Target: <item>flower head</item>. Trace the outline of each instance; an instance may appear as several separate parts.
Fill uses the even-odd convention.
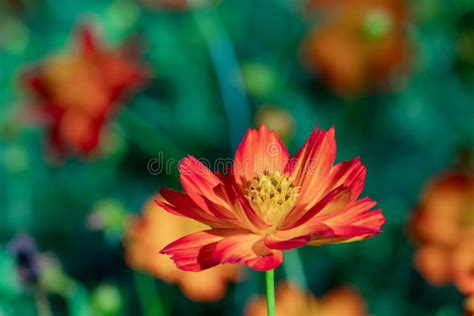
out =
[[[36,97],[36,105],[34,111],[49,129],[49,144],[55,154],[62,156],[67,152],[86,156],[91,155],[99,144],[101,133],[109,117],[116,109],[121,98],[126,94],[143,83],[147,75],[144,69],[122,50],[118,49],[114,50],[102,48],[92,29],[83,26],[78,33],[78,49],[68,54],[53,56],[25,74],[24,82]]]
[[[434,178],[429,184],[423,193],[420,204],[411,222],[411,229],[420,246],[414,257],[415,265],[422,275],[431,283],[435,285],[443,285],[452,281],[463,294],[474,294],[474,185],[474,178],[472,173],[451,172]]]
[[[133,218],[127,230],[125,239],[126,257],[127,263],[133,268],[145,271],[158,278],[170,283],[177,283],[186,296],[196,301],[214,301],[223,297],[226,292],[227,283],[238,279],[239,269],[235,266],[221,266],[210,269],[198,274],[180,270],[167,258],[160,256],[156,257],[157,251],[170,242],[183,235],[205,229],[205,225],[191,219],[170,215],[155,204],[154,199],[150,199],[144,206],[144,213],[142,218]]]
[[[377,204],[368,198],[358,199],[363,187],[366,171],[359,158],[334,165],[336,147],[334,129],[328,131],[315,129],[300,151],[291,160],[286,149],[276,134],[262,125],[258,130],[249,130],[238,148],[231,168],[226,174],[214,173],[195,158],[190,156],[183,159],[179,166],[184,193],[162,188],[161,194],[165,200],[157,200],[158,204],[170,213],[194,219],[206,225],[208,229],[182,237],[164,248],[161,253],[170,255],[179,268],[191,271],[200,271],[222,263],[244,264],[254,269],[264,271],[273,269],[280,265],[283,259],[282,251],[307,245],[320,245],[361,240],[378,234],[385,220],[380,210],[370,211]]]
[[[281,316],[301,315],[302,316],[328,316],[339,315],[362,316],[368,315],[366,305],[363,299],[358,292],[353,289],[346,287],[339,288],[331,291],[320,299],[316,299],[313,295],[304,293],[303,291],[293,284],[283,283],[279,285],[277,293],[277,299],[278,303],[276,307],[276,315]],[[253,300],[247,305],[245,315],[248,316],[263,316],[267,315],[267,306],[264,298],[260,297]]]
[[[408,58],[408,47],[405,32],[407,15],[405,5],[402,0],[359,0],[349,1],[327,0],[312,0],[309,5],[310,9],[318,8],[318,12],[322,12],[322,24],[315,28],[306,39],[303,46],[304,60],[309,67],[319,71],[329,86],[342,96],[351,97],[371,88],[377,88],[386,84],[406,66]]]

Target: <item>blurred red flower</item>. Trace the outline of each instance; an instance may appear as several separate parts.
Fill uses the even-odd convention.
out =
[[[313,295],[304,293],[301,289],[292,284],[282,283],[278,287],[276,299],[278,303],[276,306],[276,316],[291,316],[295,315],[304,316],[336,316],[340,315],[349,316],[364,316],[368,315],[366,304],[361,296],[356,290],[346,287],[342,287],[331,291],[320,299],[315,298]],[[265,298],[259,297],[254,299],[247,305],[245,315],[248,316],[263,316],[267,315],[267,307]]]
[[[23,81],[28,89],[34,93],[36,103],[32,113],[48,127],[49,133],[48,139],[50,147],[57,156],[62,157],[67,153],[88,156],[92,154],[99,144],[102,131],[110,116],[117,108],[121,99],[128,93],[140,86],[146,80],[147,72],[123,49],[108,49],[101,47],[98,39],[90,27],[84,26],[79,29],[77,38],[78,48],[67,54],[52,56],[26,73]]]
[[[378,88],[388,83],[406,67],[409,56],[409,50],[405,33],[407,22],[407,8],[403,0],[357,0],[349,1],[327,0],[314,0],[309,2],[310,13],[316,8],[322,17],[322,21],[309,35],[303,43],[303,59],[308,67],[319,72],[328,85],[339,94],[345,97],[354,97],[369,89]]]
[[[327,131],[315,129],[300,151],[291,160],[288,152],[276,134],[262,125],[258,130],[249,130],[237,150],[232,166],[225,175],[213,173],[197,159],[191,156],[184,158],[179,166],[184,193],[162,189],[161,194],[165,200],[157,200],[158,204],[172,214],[191,218],[207,225],[210,229],[185,236],[165,247],[161,252],[170,255],[180,269],[192,271],[201,271],[222,263],[244,264],[256,270],[264,271],[273,269],[280,265],[283,259],[282,250],[302,247],[307,244],[318,245],[347,242],[365,239],[378,234],[385,220],[380,210],[370,211],[376,203],[368,198],[358,199],[364,185],[366,170],[358,158],[333,166],[336,150],[334,128]]]
[[[415,265],[422,275],[433,285],[442,285],[451,282],[464,294],[474,294],[474,175],[470,173],[451,172],[434,178],[428,185],[423,194],[418,208],[410,223],[412,233],[420,245],[415,255]]]
[[[187,297],[196,301],[215,301],[220,299],[225,295],[228,282],[239,280],[239,270],[237,266],[220,266],[198,273],[194,273],[178,269],[168,258],[161,256],[156,256],[157,252],[167,244],[185,234],[193,233],[206,228],[206,226],[194,220],[172,215],[164,211],[157,205],[152,198],[146,202],[142,218],[132,218],[126,231],[124,244],[126,251],[126,261],[133,268],[145,271],[156,277],[169,283],[176,283]]]

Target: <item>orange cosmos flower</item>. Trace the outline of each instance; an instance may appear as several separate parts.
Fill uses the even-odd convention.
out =
[[[144,213],[142,218],[134,218],[130,223],[125,235],[126,261],[133,268],[145,271],[156,277],[169,283],[177,283],[186,296],[195,301],[217,301],[225,295],[228,281],[237,281],[239,269],[235,266],[219,266],[199,274],[180,270],[167,258],[156,255],[157,251],[170,242],[183,235],[205,229],[205,225],[190,219],[171,215],[161,209],[151,198],[144,206]]]
[[[142,68],[123,50],[111,50],[102,48],[92,30],[88,27],[81,27],[78,33],[78,50],[65,55],[51,57],[44,62],[25,74],[24,80],[27,86],[36,96],[37,102],[34,111],[49,128],[49,144],[55,154],[62,156],[67,152],[87,156],[93,153],[98,145],[102,131],[110,116],[114,112],[123,96],[143,83],[147,77],[146,71]]]
[[[452,172],[437,177],[428,185],[423,194],[420,205],[411,222],[412,233],[421,245],[415,256],[415,265],[422,275],[431,283],[435,285],[442,285],[452,281],[462,293],[469,294],[474,293],[474,189],[474,177],[472,173],[460,173]]]
[[[405,34],[406,20],[406,8],[403,0],[360,0],[348,1],[326,0],[314,0],[309,3],[310,9],[319,8],[318,12],[322,12],[323,22],[315,28],[307,38],[303,46],[303,54],[304,60],[309,67],[320,72],[322,76],[333,89],[342,96],[351,97],[371,88],[380,86],[385,84],[407,64],[408,56],[408,51]]]
[[[291,316],[295,315],[304,316],[330,316],[339,315],[362,316],[368,315],[366,305],[363,299],[358,292],[350,288],[345,287],[333,290],[319,300],[310,294],[306,294],[300,289],[293,284],[283,283],[279,285],[276,299],[278,303],[276,306],[276,316]],[[267,315],[267,307],[265,299],[262,296],[251,301],[247,306],[245,313],[246,316],[263,316]]]
[[[249,130],[237,150],[233,165],[226,175],[213,173],[193,156],[184,157],[179,166],[184,193],[162,188],[161,193],[165,200],[157,200],[158,204],[172,214],[192,218],[206,225],[209,229],[185,236],[165,247],[160,253],[169,254],[179,268],[191,271],[201,271],[222,263],[243,264],[257,270],[265,271],[273,269],[280,265],[283,259],[282,250],[301,247],[307,244],[318,245],[347,242],[365,239],[378,234],[385,220],[380,210],[370,211],[376,203],[368,198],[358,199],[364,184],[366,169],[358,158],[333,166],[336,148],[334,128],[327,131],[315,129],[300,151],[291,160],[286,149],[276,134],[262,125],[259,130]]]

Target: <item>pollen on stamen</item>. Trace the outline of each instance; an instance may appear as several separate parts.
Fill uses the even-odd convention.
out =
[[[261,175],[255,175],[248,188],[246,196],[254,210],[274,229],[278,228],[278,227],[294,205],[299,192],[299,188],[294,186],[290,177],[277,171],[273,172],[264,171]]]

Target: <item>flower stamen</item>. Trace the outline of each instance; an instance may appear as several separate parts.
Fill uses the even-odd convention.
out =
[[[261,175],[256,174],[249,185],[246,196],[252,207],[266,222],[272,226],[271,230],[274,231],[279,227],[290,210],[294,207],[300,188],[293,185],[293,180],[287,175],[277,171],[273,172],[264,171]]]

